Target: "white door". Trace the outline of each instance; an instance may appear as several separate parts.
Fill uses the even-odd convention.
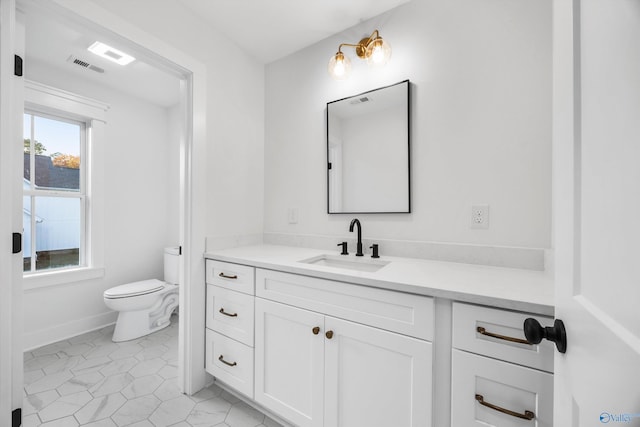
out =
[[[555,427],[623,426],[640,426],[640,222],[637,217],[640,210],[640,0],[554,0],[554,224],[556,259],[556,317],[564,321],[567,331],[567,351],[564,355],[557,353],[555,358],[554,423]]]
[[[300,427],[323,427],[324,349],[324,316],[313,312],[262,299],[255,298],[255,400],[264,406]]]
[[[12,412],[22,406],[22,347],[21,343],[22,323],[21,319],[22,275],[22,253],[13,253],[13,233],[21,233],[22,227],[21,179],[22,171],[21,137],[22,133],[23,87],[22,77],[14,76],[14,53],[24,58],[24,28],[21,22],[16,22],[15,0],[0,0],[0,189],[0,425],[6,426],[12,425]]]
[[[432,343],[398,334],[326,316],[325,321],[326,334],[325,349],[325,425],[335,427],[365,426],[370,427],[427,427],[431,425],[432,379]]]

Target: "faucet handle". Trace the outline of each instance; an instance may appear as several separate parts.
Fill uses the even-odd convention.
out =
[[[371,244],[373,245],[369,247],[372,249],[372,258],[379,258],[379,245],[377,244]]]
[[[341,251],[341,255],[348,255],[347,246],[347,242],[345,241],[338,244],[336,245],[338,246],[342,246]]]

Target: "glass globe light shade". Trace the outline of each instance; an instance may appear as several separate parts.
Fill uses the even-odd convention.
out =
[[[389,43],[385,41],[380,37],[378,37],[370,42],[367,48],[365,56],[369,66],[378,67],[383,66],[389,62],[391,55],[391,47]]]
[[[348,57],[347,57],[341,52],[337,52],[330,60],[328,66],[328,71],[331,77],[336,80],[343,80],[347,78],[350,74],[351,70],[351,63]]]

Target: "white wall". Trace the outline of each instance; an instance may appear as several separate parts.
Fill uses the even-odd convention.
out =
[[[104,306],[102,292],[108,288],[132,281],[163,277],[163,247],[178,243],[177,209],[172,207],[178,203],[178,171],[179,165],[178,142],[174,140],[177,115],[170,110],[75,77],[71,78],[61,69],[55,69],[30,61],[26,75],[28,79],[102,101],[110,105],[102,150],[104,157],[96,160],[104,163],[104,260],[105,274],[103,278],[49,287],[26,290],[24,296],[24,322],[25,348],[31,348],[69,336],[115,321],[116,315]]]
[[[359,215],[365,237],[546,248],[550,246],[551,186],[551,0],[527,0],[515,2],[504,0],[415,0],[267,66],[265,76],[265,232],[346,236],[350,215],[326,215],[326,137],[325,110],[327,102],[407,79],[412,81],[412,215]],[[350,79],[340,82],[332,80],[326,72],[327,62],[341,42],[353,43],[377,28],[394,49],[391,61],[383,70],[371,70],[348,48],[343,49],[352,59],[353,71]],[[471,204],[490,204],[490,230],[470,229]],[[288,207],[299,207],[299,224],[287,224]]]
[[[264,178],[264,66],[258,61],[245,53],[200,18],[173,0],[90,0],[101,7],[120,16],[150,34],[200,60],[207,68],[207,134],[208,144],[207,163],[208,167],[207,186],[207,236],[214,239],[238,235],[263,234]]]

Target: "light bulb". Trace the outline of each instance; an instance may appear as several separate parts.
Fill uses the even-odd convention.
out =
[[[351,63],[348,57],[344,56],[343,52],[337,52],[330,60],[328,66],[328,71],[332,78],[336,80],[343,80],[347,78],[350,74],[351,68]]]
[[[391,48],[388,42],[384,41],[381,37],[377,37],[377,38],[370,42],[368,46],[367,45],[366,57],[368,65],[372,66],[377,67],[383,66],[388,63],[391,56]]]

